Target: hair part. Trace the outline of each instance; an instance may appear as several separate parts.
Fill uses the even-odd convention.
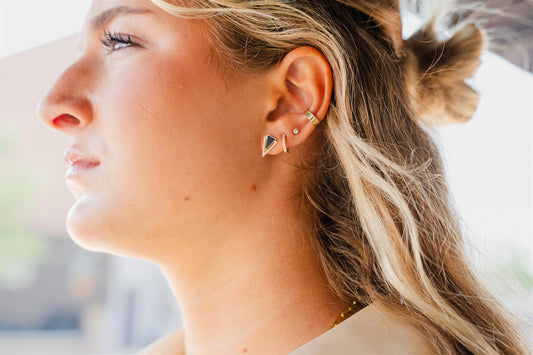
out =
[[[304,167],[309,182],[304,188],[304,203],[314,217],[316,234],[313,240],[332,290],[347,303],[356,300],[363,305],[378,301],[431,337],[439,353],[512,354],[527,354],[526,345],[504,309],[477,280],[465,258],[461,230],[451,202],[439,151],[427,131],[429,125],[468,121],[477,107],[478,95],[463,81],[475,72],[484,43],[484,35],[473,23],[456,27],[449,39],[437,39],[437,21],[430,21],[406,41],[402,39],[398,0],[300,0],[296,1],[276,0],[197,0],[172,4],[159,0],[150,0],[164,10],[182,18],[205,18],[211,30],[209,38],[225,71],[260,72],[272,69],[294,48],[307,45],[319,49],[330,63],[334,82],[331,103],[324,123],[317,128],[316,159]]]

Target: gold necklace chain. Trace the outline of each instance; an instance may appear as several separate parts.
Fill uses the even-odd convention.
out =
[[[351,305],[346,308],[337,318],[333,324],[330,329],[334,328],[335,327],[350,316],[357,311],[357,308],[355,306],[357,302],[355,301],[353,301]]]

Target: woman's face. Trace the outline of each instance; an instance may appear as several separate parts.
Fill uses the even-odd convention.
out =
[[[244,80],[236,74],[223,75],[214,67],[202,21],[181,19],[165,12],[146,0],[106,0],[93,3],[83,30],[81,56],[60,77],[40,103],[39,114],[46,123],[67,136],[73,152],[99,162],[97,166],[65,178],[76,200],[67,217],[67,227],[71,237],[86,248],[131,255],[147,255],[157,239],[165,239],[178,233],[192,237],[223,228],[229,223],[236,223],[225,216],[224,211],[243,211],[255,185],[261,181],[260,167],[262,127],[259,120],[263,116],[261,94],[267,89],[260,75]],[[103,33],[130,39],[133,43],[114,42]],[[117,12],[116,7],[147,10],[127,13]],[[103,17],[98,16],[107,11],[112,11]],[[108,48],[100,41],[107,41]]]

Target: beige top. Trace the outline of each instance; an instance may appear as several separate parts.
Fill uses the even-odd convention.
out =
[[[338,325],[294,351],[289,355],[332,354],[414,354],[418,355],[438,353],[429,341],[411,325],[394,317],[379,309],[375,302],[359,311]]]
[[[290,355],[321,355],[328,354],[332,355],[359,354],[414,354],[419,355],[436,353],[428,339],[424,338],[417,330],[407,323],[389,315],[373,303],[351,316],[334,328],[326,332],[289,354]],[[169,334],[141,351],[138,355],[179,355],[184,354],[184,336],[183,327]]]

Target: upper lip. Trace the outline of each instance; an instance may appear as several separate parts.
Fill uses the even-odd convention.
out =
[[[78,163],[80,162],[91,163],[89,164],[99,165],[100,163],[99,159],[89,157],[75,150],[72,149],[68,149],[64,154],[64,158],[68,165],[73,166]]]

